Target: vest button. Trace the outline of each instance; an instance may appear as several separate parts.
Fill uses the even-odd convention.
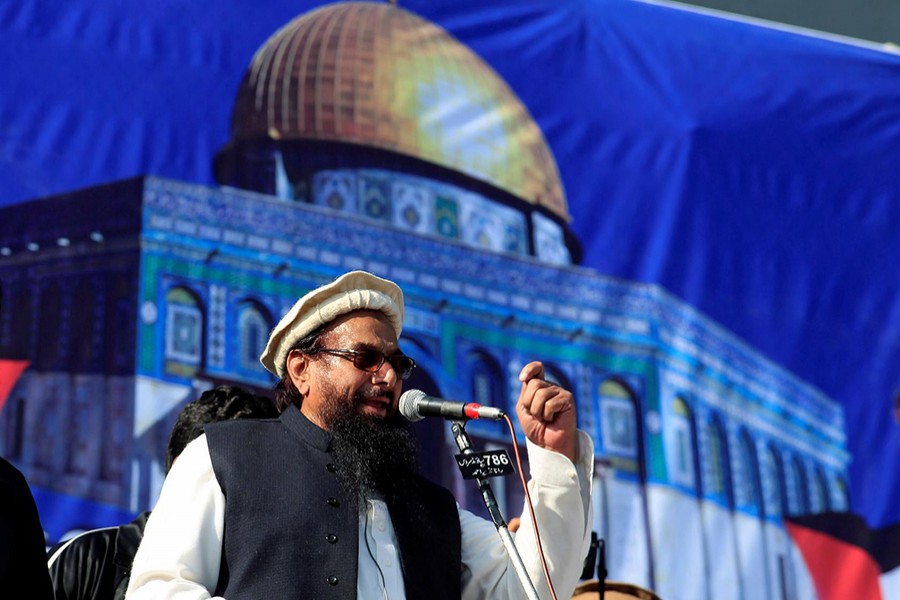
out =
[[[338,537],[334,534],[327,534],[326,539],[329,543],[333,544],[337,542],[338,541]]]
[[[328,472],[335,473],[337,469],[335,465],[331,463],[327,463],[329,464],[326,464],[326,469]]]
[[[331,497],[329,497],[326,501],[328,505],[329,505],[333,507],[339,507],[340,505],[340,501],[335,498]]]
[[[337,585],[339,581],[337,577],[335,576],[329,576],[326,580],[328,584],[332,586],[336,586]]]

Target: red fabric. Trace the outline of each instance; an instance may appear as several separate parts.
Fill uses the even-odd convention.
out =
[[[29,365],[29,361],[23,360],[14,360],[0,359],[0,410],[1,412],[9,394],[21,375]]]
[[[786,522],[787,530],[803,555],[814,582],[819,600],[883,600],[879,583],[880,569],[873,557],[862,548],[837,539],[822,532]]]

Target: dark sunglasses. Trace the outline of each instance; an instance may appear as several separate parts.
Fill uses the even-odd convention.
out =
[[[351,361],[356,368],[366,372],[374,373],[380,370],[385,361],[389,363],[400,379],[405,380],[411,376],[416,366],[415,361],[410,357],[400,354],[387,357],[380,351],[373,348],[367,348],[359,350],[349,349],[340,349],[318,348],[308,354],[322,353],[334,355]]]

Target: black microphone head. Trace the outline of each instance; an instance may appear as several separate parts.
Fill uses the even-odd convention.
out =
[[[411,389],[402,393],[399,400],[399,413],[408,420],[413,422],[421,420],[423,416],[419,414],[418,407],[419,402],[428,396],[420,390],[415,389]]]

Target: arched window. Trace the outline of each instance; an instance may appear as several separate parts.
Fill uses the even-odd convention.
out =
[[[255,374],[263,374],[265,371],[260,362],[259,357],[264,349],[272,326],[269,314],[262,306],[252,300],[247,300],[240,303],[238,307],[238,370]]]
[[[812,480],[813,492],[811,506],[812,512],[817,513],[826,512],[830,510],[829,488],[827,482],[827,477],[821,466],[817,466],[814,471]]]
[[[748,431],[744,428],[739,435],[739,446],[738,458],[741,470],[740,477],[741,484],[740,486],[739,503],[744,507],[750,508],[763,517],[763,503],[761,490],[759,465],[755,445]]]
[[[791,514],[790,500],[788,496],[788,485],[789,477],[787,468],[780,453],[774,446],[768,445],[765,454],[766,460],[765,465],[767,486],[765,491],[767,499],[765,505],[767,515],[786,515]]]
[[[780,455],[772,445],[768,445],[765,450],[763,463],[765,500],[764,505],[766,514],[776,516],[788,513],[784,467]]]
[[[672,463],[672,478],[674,482],[691,487],[699,497],[700,491],[697,478],[696,463],[696,439],[694,418],[690,407],[684,398],[676,395],[672,404],[672,416],[669,428],[673,441],[674,459]]]
[[[835,488],[835,496],[833,497],[834,503],[833,510],[838,511],[846,511],[849,507],[849,493],[847,481],[842,477],[836,477],[834,482]]]
[[[795,516],[809,513],[809,496],[808,492],[806,471],[802,462],[799,457],[794,456],[788,464],[789,468],[786,469],[787,481],[787,485],[791,492],[790,497],[790,514]]]
[[[513,407],[507,407],[504,392],[504,376],[499,364],[493,357],[483,350],[476,350],[469,355],[468,360],[470,367],[470,379],[471,385],[470,392],[472,401],[483,405],[500,407],[508,411]]]
[[[185,377],[192,377],[201,367],[203,345],[203,313],[199,302],[193,294],[183,287],[174,287],[166,294],[165,323],[165,344],[166,372]]]
[[[615,379],[605,379],[599,387],[600,424],[604,453],[610,458],[617,469],[640,475],[640,445],[638,414],[635,398],[629,389],[621,382]]]
[[[356,192],[358,185],[355,174],[351,172],[341,171],[323,171],[316,172],[312,180],[313,200],[315,204],[328,207],[334,210],[349,212],[356,212]]]
[[[389,183],[385,178],[368,177],[362,179],[362,214],[367,217],[382,221],[389,221],[392,217]]]
[[[731,484],[727,442],[724,429],[718,416],[713,416],[707,423],[705,428],[706,442],[706,464],[708,476],[704,490],[707,494],[726,502],[728,506],[733,507],[733,492]]]

